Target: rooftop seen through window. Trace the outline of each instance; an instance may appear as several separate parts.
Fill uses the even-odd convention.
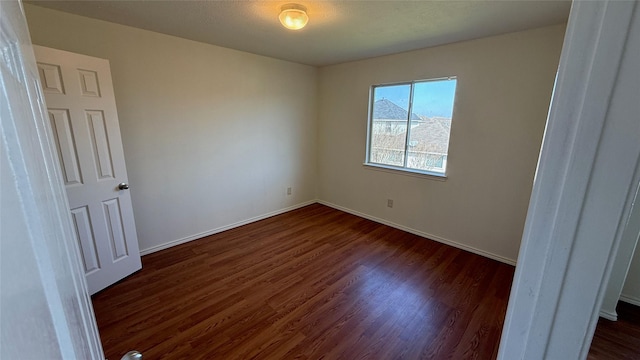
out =
[[[387,167],[439,176],[445,176],[456,85],[457,81],[454,76],[444,79],[418,81],[407,83],[374,86],[371,91],[368,147],[366,164]]]

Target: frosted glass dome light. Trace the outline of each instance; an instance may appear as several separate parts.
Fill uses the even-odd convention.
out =
[[[306,12],[306,8],[302,5],[296,4],[291,3],[281,6],[281,12],[279,16],[280,21],[285,28],[293,30],[297,30],[301,29],[307,25],[309,18]]]

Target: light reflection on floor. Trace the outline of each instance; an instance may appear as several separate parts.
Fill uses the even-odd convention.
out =
[[[416,317],[427,321],[430,310],[430,298],[424,293],[424,289],[414,285],[412,280],[408,280],[379,267],[375,267],[368,272],[363,277],[357,286],[359,298],[365,299],[365,308],[369,313],[370,317],[378,318],[382,316],[388,321],[392,321],[396,326],[403,327],[403,324],[409,324],[416,321]]]

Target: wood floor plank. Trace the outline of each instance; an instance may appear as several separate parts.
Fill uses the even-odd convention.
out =
[[[625,302],[619,301],[617,307],[618,321],[612,321],[600,318],[598,322],[587,360],[636,360],[640,359],[640,306],[633,305]]]
[[[131,349],[140,350],[147,359],[445,359],[495,359],[513,272],[513,267],[318,204],[306,207],[145,256],[141,271],[93,296],[94,307],[106,357],[116,359]]]

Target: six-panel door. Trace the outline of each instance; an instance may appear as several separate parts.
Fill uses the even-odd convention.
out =
[[[92,294],[114,283],[141,268],[141,263],[129,189],[120,191],[118,184],[128,182],[109,64],[107,60],[34,45],[39,73],[65,184],[72,217],[80,247],[89,290]]]

